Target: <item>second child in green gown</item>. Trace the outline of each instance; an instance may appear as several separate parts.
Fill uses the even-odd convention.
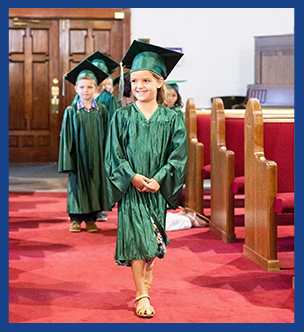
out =
[[[75,90],[79,94],[80,98],[77,103],[67,107],[64,114],[60,136],[60,143],[58,165],[58,171],[69,173],[68,191],[67,198],[67,212],[70,217],[70,232],[81,232],[81,222],[84,221],[88,232],[97,232],[98,229],[95,223],[97,219],[97,213],[101,210],[109,210],[109,204],[106,185],[106,179],[104,165],[104,154],[107,134],[108,132],[108,113],[106,107],[102,104],[96,103],[93,97],[96,87],[100,81],[104,79],[107,75],[85,59],[66,75],[66,79],[75,85]]]

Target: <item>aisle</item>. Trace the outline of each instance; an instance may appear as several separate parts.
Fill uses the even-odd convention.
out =
[[[136,317],[133,305],[134,295],[134,287],[130,268],[115,266],[113,258],[115,246],[117,211],[111,211],[107,222],[98,223],[100,231],[96,234],[83,231],[77,234],[69,233],[66,211],[66,193],[45,192],[41,193],[10,193],[9,247],[9,299],[10,323],[164,323],[212,323],[247,322],[294,323],[294,292],[291,286],[294,273],[293,254],[293,226],[280,226],[278,231],[279,237],[279,258],[284,269],[278,273],[270,273],[264,272],[242,254],[244,231],[243,227],[236,228],[238,243],[226,244],[212,234],[208,228],[193,228],[188,230],[167,232],[171,242],[164,260],[156,260],[153,284],[150,292],[152,304],[156,311],[155,318],[148,320]]]

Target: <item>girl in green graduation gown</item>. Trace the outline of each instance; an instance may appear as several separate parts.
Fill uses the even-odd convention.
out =
[[[179,116],[185,121],[185,116],[182,110],[183,105],[180,93],[179,92],[179,87],[177,83],[185,82],[185,80],[178,80],[180,81],[174,80],[176,81],[166,81],[167,89],[168,87],[167,98],[168,102],[167,107],[174,110],[178,115]]]
[[[118,201],[118,224],[115,257],[117,265],[131,266],[136,289],[135,307],[137,315],[141,317],[152,317],[155,312],[150,303],[148,292],[151,286],[152,278],[152,267],[156,257],[163,258],[169,241],[165,231],[166,207],[176,208],[178,197],[184,184],[185,168],[187,156],[186,137],[184,122],[174,111],[162,106],[165,100],[165,87],[164,80],[179,60],[183,54],[142,42],[134,41],[121,63],[126,67],[131,68],[130,75],[132,92],[135,102],[119,109],[114,113],[110,126],[106,150],[105,165],[108,177],[109,200],[112,206]]]
[[[81,232],[81,221],[86,221],[86,230],[89,232],[95,232],[99,230],[95,224],[97,217],[97,212],[101,210],[109,210],[109,203],[107,194],[105,170],[104,169],[104,155],[106,139],[108,131],[108,113],[106,108],[103,104],[97,103],[93,98],[93,94],[98,84],[108,76],[106,74],[88,61],[84,60],[68,73],[66,74],[65,79],[75,85],[76,91],[80,94],[80,98],[77,103],[67,107],[64,114],[60,136],[60,143],[58,165],[58,172],[68,172],[69,176],[67,202],[67,211],[70,217],[70,232]]]

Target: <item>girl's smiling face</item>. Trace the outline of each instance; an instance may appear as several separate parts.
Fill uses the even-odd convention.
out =
[[[152,73],[148,70],[141,70],[139,71],[131,72],[130,77],[132,93],[137,100],[142,102],[146,102],[154,100],[156,100],[157,94],[157,89],[161,87],[163,83],[163,79],[161,78],[158,79],[154,77]]]

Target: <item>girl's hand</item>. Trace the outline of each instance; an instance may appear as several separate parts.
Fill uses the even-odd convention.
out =
[[[153,193],[157,192],[160,188],[160,186],[158,182],[153,178],[152,179],[148,179],[146,186],[146,192]]]
[[[147,187],[146,186],[149,180],[149,179],[144,176],[140,174],[136,174],[131,181],[131,183],[137,190],[141,192],[145,192],[147,189]]]

